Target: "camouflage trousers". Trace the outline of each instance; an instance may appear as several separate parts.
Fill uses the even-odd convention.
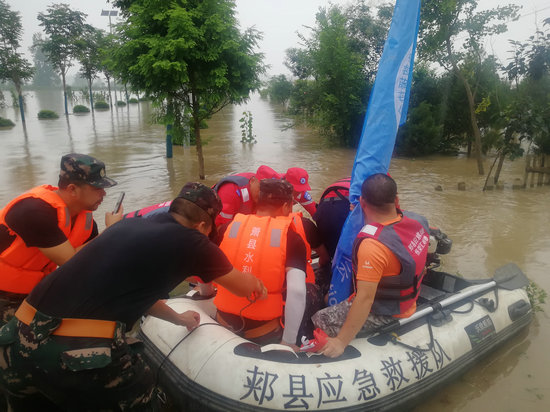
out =
[[[333,337],[337,336],[346,319],[348,313],[352,305],[352,301],[345,300],[335,305],[324,308],[316,312],[312,317],[312,321],[316,328],[320,328],[326,332],[329,336]],[[378,315],[374,314],[371,312],[362,327],[359,333],[367,336],[374,333],[373,332],[378,328],[395,320],[392,316]]]
[[[21,294],[17,294],[9,292],[0,291],[0,327],[6,324],[12,318],[13,318],[16,311],[27,295]]]
[[[14,318],[0,329],[0,386],[4,392],[13,411],[43,411],[47,410],[92,411],[157,410],[153,404],[154,374],[141,356],[141,342],[131,342],[125,337],[123,324],[118,324],[113,339],[93,338],[78,338],[52,335],[62,320],[37,312],[32,322],[27,325]]]

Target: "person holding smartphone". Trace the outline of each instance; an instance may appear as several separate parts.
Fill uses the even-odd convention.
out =
[[[106,176],[104,162],[85,154],[71,153],[62,157],[61,161],[58,187],[47,185],[37,186],[18,196],[0,210],[0,326],[7,322],[30,291],[42,278],[66,262],[86,243],[98,235],[98,229],[92,214],[102,202],[106,194],[105,189],[116,185],[115,181]],[[105,216],[105,225],[109,226],[122,219],[122,210],[115,214],[107,212]]]

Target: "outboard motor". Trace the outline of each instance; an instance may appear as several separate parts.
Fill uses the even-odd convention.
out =
[[[452,240],[444,233],[440,229],[436,228],[430,228],[430,239],[429,250],[427,258],[426,266],[437,267],[440,265],[440,260],[439,255],[446,254],[450,252],[452,245]]]

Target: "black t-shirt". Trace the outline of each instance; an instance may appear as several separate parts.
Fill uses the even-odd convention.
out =
[[[289,267],[299,269],[306,272],[307,260],[307,252],[305,244],[300,235],[292,230],[288,230],[287,237],[287,249],[285,267]],[[224,234],[230,222],[221,225],[218,229],[217,243],[221,243]]]
[[[32,247],[47,248],[57,246],[67,241],[67,238],[58,225],[57,210],[47,202],[37,198],[25,198],[13,205],[6,215],[5,220],[10,229],[20,236],[27,247]],[[15,239],[15,236],[10,235],[6,226],[0,224],[0,253],[7,249]],[[91,234],[87,241],[92,239],[97,236],[98,230],[96,222],[94,220]]]
[[[302,216],[302,225],[303,225],[306,238],[312,249],[316,249],[322,245],[322,241],[317,227],[315,223],[311,220]]]
[[[53,316],[123,321],[129,327],[159,299],[167,298],[169,292],[188,276],[195,275],[207,282],[230,272],[233,268],[222,251],[205,236],[196,230],[181,225],[168,212],[148,219],[125,219],[108,228],[66,263],[41,281],[32,291],[26,300],[41,312]]]

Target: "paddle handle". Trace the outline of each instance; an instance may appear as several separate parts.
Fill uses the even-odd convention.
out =
[[[398,319],[382,327],[378,332],[380,334],[387,333],[399,327],[421,318],[433,312],[437,309],[443,308],[465,299],[471,296],[492,288],[498,284],[494,281],[490,281],[473,288],[467,291],[453,295],[437,303],[416,312],[408,318]]]

